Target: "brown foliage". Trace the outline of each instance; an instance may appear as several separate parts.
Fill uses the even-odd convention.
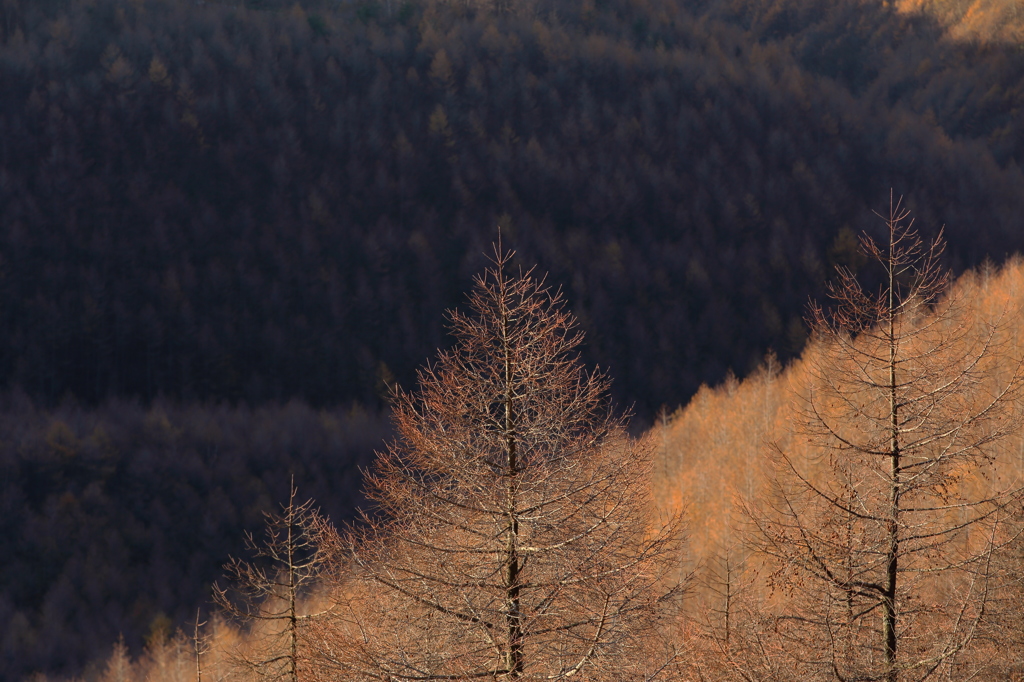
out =
[[[785,644],[789,665],[804,679],[925,679],[938,672],[963,674],[969,647],[990,606],[996,580],[993,559],[1012,537],[1008,524],[1011,503],[1020,498],[1018,484],[994,480],[991,465],[1020,424],[1021,362],[1011,359],[1006,370],[1006,312],[991,321],[979,320],[958,296],[944,296],[948,279],[938,263],[941,241],[924,246],[897,204],[889,215],[889,243],[881,247],[865,238],[864,252],[885,269],[885,282],[877,295],[862,290],[851,272],[840,268],[833,312],[813,307],[811,322],[816,335],[810,379],[796,426],[808,449],[792,451],[776,445],[770,494],[761,506],[749,508],[757,548],[773,562],[772,584],[787,596],[776,610],[775,631]]]
[[[363,517],[368,529],[336,537],[335,556],[346,563],[338,576],[335,612],[318,625],[318,665],[325,676],[355,680],[528,679],[649,679],[678,664],[676,650],[658,639],[659,630],[682,587],[670,572],[679,550],[679,516],[657,523],[651,514],[650,484],[651,442],[630,440],[623,432],[623,421],[610,413],[605,376],[584,371],[575,355],[581,336],[558,296],[528,274],[506,276],[511,255],[497,252],[494,267],[478,278],[469,302],[472,314],[451,313],[456,346],[420,373],[418,392],[395,391],[395,423],[400,437],[380,457],[367,478],[367,494],[377,505],[377,515]]]
[[[320,546],[318,531],[328,526],[310,501],[296,503],[296,489],[293,481],[288,503],[283,506],[282,514],[266,514],[266,538],[260,543],[250,534],[247,543],[255,556],[269,561],[269,567],[232,558],[226,568],[235,593],[215,586],[214,599],[227,613],[252,625],[246,647],[235,650],[236,661],[257,679],[298,681],[304,661],[305,640],[302,631],[312,615],[303,613],[298,599],[308,593],[323,571],[326,558]],[[197,619],[195,643],[198,672],[200,653],[199,627]]]

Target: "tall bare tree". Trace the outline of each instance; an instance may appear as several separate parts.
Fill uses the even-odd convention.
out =
[[[477,280],[469,300],[470,314],[450,313],[456,345],[419,374],[418,392],[395,391],[394,412],[398,438],[379,458],[366,480],[366,492],[377,508],[362,519],[367,529],[337,539],[338,555],[348,568],[338,586],[338,610],[319,630],[320,666],[324,675],[353,680],[473,680],[650,679],[679,665],[675,651],[656,638],[682,587],[672,570],[680,548],[679,519],[655,519],[649,491],[652,446],[626,437],[623,420],[612,416],[604,375],[584,371],[575,353],[582,338],[559,296],[527,272],[508,277],[512,255],[498,248],[493,267]]]
[[[302,628],[312,615],[302,613],[299,601],[316,583],[324,568],[325,556],[321,549],[317,534],[319,529],[328,527],[310,500],[299,504],[296,500],[297,490],[292,480],[288,502],[279,514],[266,513],[265,537],[259,542],[251,533],[247,538],[247,545],[258,561],[254,563],[234,558],[225,567],[232,586],[231,591],[214,586],[215,601],[232,616],[250,624],[251,630],[247,643],[237,651],[236,661],[258,678],[295,682],[308,676],[300,673]]]
[[[775,581],[788,592],[777,625],[800,679],[879,680],[923,680],[939,673],[953,675],[990,603],[992,553],[1006,541],[1005,521],[1018,491],[1016,484],[991,480],[988,465],[997,457],[1004,438],[1020,427],[1021,361],[1004,361],[1000,325],[978,322],[957,297],[947,295],[948,274],[940,267],[941,237],[925,245],[897,201],[887,217],[888,242],[880,246],[866,236],[861,243],[866,254],[883,268],[884,279],[877,293],[865,292],[849,270],[841,269],[832,293],[837,305],[831,312],[814,306],[811,317],[817,350],[812,383],[805,397],[801,430],[807,449],[775,447],[774,493],[763,508],[752,512],[762,550],[776,561]]]

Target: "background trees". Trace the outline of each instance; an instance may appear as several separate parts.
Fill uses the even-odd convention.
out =
[[[307,0],[294,12],[282,2],[232,3],[10,0],[10,34],[0,44],[3,179],[1,183],[0,380],[50,404],[69,392],[91,404],[113,396],[262,401],[301,397],[319,406],[380,400],[377,381],[385,368],[404,383],[443,340],[442,314],[468,285],[495,222],[514,230],[519,251],[562,285],[589,336],[584,358],[616,372],[615,397],[635,406],[641,420],[685,402],[702,382],[717,383],[729,368],[744,376],[772,346],[786,361],[803,343],[802,310],[808,295],[819,295],[833,262],[846,263],[850,235],[871,225],[871,211],[890,186],[907,187],[928,224],[947,224],[952,257],[959,268],[1021,247],[1023,58],[1018,50],[943,42],[941,26],[899,14],[884,2],[800,0],[657,4],[618,0],[594,4],[545,0],[515,12],[488,12],[482,3],[399,2],[391,14],[371,0],[347,3]]]
[[[804,679],[925,679],[941,668],[957,676],[978,625],[992,609],[992,594],[999,581],[993,573],[995,551],[1014,535],[1007,524],[1019,491],[1016,477],[996,479],[991,466],[1020,424],[1021,359],[1007,357],[1005,316],[1017,313],[1015,301],[1004,315],[982,320],[956,296],[946,295],[947,278],[938,261],[942,242],[924,245],[897,204],[887,221],[888,241],[883,247],[865,237],[862,248],[884,271],[878,294],[863,291],[851,271],[840,268],[833,312],[814,308],[815,352],[798,432],[809,441],[807,451],[775,448],[776,469],[764,508],[750,512],[759,534],[758,547],[775,561],[773,580],[789,597],[779,608],[777,626],[794,670]]]
[[[527,273],[508,277],[511,255],[498,252],[492,269],[478,278],[469,302],[471,314],[451,313],[455,346],[420,374],[418,391],[395,393],[395,420],[399,439],[380,456],[367,478],[367,496],[378,505],[373,515],[363,517],[371,529],[336,541],[345,579],[338,587],[339,609],[317,634],[320,662],[326,674],[352,679],[468,680],[486,677],[511,680],[594,679],[645,679],[676,662],[672,650],[658,645],[659,627],[682,589],[671,568],[679,558],[679,517],[657,520],[649,493],[651,449],[649,441],[632,442],[623,432],[623,422],[610,414],[605,377],[584,372],[576,356],[581,337],[560,298]]]
[[[181,406],[159,403],[149,407],[118,401],[91,410],[71,403],[49,411],[20,395],[0,395],[0,550],[5,558],[0,568],[0,678],[18,680],[34,669],[65,675],[106,654],[121,632],[129,652],[136,657],[160,627],[188,627],[197,607],[210,610],[211,584],[222,576],[228,556],[244,553],[244,531],[260,532],[264,512],[287,500],[289,475],[323,502],[322,510],[340,523],[361,503],[359,467],[369,465],[373,449],[391,433],[386,416],[357,409],[314,410],[298,401],[277,407]]]

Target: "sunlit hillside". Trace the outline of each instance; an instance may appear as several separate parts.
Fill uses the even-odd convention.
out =
[[[759,371],[742,381],[731,379],[714,388],[704,386],[687,406],[655,428],[654,435],[661,449],[660,478],[657,482],[658,496],[666,506],[686,510],[690,525],[689,550],[682,570],[695,571],[696,579],[688,613],[713,629],[722,626],[725,594],[723,584],[729,581],[734,601],[738,595],[779,598],[769,577],[774,567],[763,565],[749,546],[751,523],[743,508],[755,508],[774,498],[766,475],[779,460],[772,452],[781,452],[813,475],[822,457],[807,426],[808,392],[821,349],[812,343],[800,358],[782,369],[771,355]],[[972,331],[994,327],[999,330],[993,346],[998,352],[998,366],[986,369],[986,380],[997,382],[1019,368],[1024,348],[1019,341],[1024,333],[1024,262],[1013,260],[999,270],[990,267],[961,276],[946,299],[958,299],[967,311],[967,324]],[[1003,441],[995,454],[994,472],[984,480],[963,478],[960,486],[1008,486],[1024,475],[1024,433],[1019,432]]]
[[[770,647],[752,657],[741,651],[745,635],[768,647],[772,642],[765,614],[789,598],[787,590],[779,587],[777,568],[752,551],[750,522],[743,508],[757,508],[778,494],[769,484],[771,470],[779,461],[771,451],[782,452],[812,477],[822,464],[807,424],[808,390],[821,364],[822,345],[813,343],[801,358],[783,368],[771,354],[758,372],[742,380],[731,378],[716,388],[703,387],[686,407],[665,418],[649,434],[659,451],[654,487],[661,506],[686,512],[690,530],[686,553],[680,564],[680,574],[694,573],[683,621],[673,625],[681,654],[709,679],[778,679],[779,670],[757,667],[773,660]],[[1024,261],[1017,259],[999,269],[987,268],[961,276],[932,315],[915,323],[928,328],[936,320],[952,321],[957,340],[969,339],[976,333],[990,340],[984,355],[997,360],[974,375],[983,395],[993,395],[984,385],[1005,385],[1007,377],[1020,370],[1024,346],[1018,341],[1024,332]],[[94,678],[100,682],[141,680],[250,679],[252,672],[244,664],[245,654],[277,634],[258,630],[250,634],[217,616],[193,633],[154,632],[144,653],[133,660],[119,644],[110,657],[94,666]],[[1009,559],[998,580],[990,583],[990,608],[1005,608],[998,624],[980,623],[968,667],[976,671],[996,660],[1000,671],[1017,670],[1021,664],[1012,655],[1013,634],[991,629],[1006,626],[1012,630],[1019,609],[1008,602],[1019,597],[1020,573],[1013,544],[1004,546]],[[957,485],[964,489],[1014,485],[1024,474],[1024,433],[1018,432],[992,449],[995,471],[991,476],[958,476]],[[322,599],[305,601],[304,612],[321,612],[330,604]],[[951,303],[965,315],[950,318]],[[928,599],[943,600],[942,591],[928,593]],[[988,541],[964,536],[963,543]],[[1019,531],[1009,528],[1004,535],[1010,539]],[[947,588],[956,592],[956,580],[950,580]]]
[[[921,13],[932,16],[949,28],[950,35],[957,39],[981,42],[1009,43],[1018,45],[1024,43],[1024,4],[1017,0],[898,0],[897,7],[902,11],[908,13]]]

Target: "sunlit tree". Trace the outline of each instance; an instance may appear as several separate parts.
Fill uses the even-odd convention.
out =
[[[333,617],[321,623],[317,641],[320,668],[325,677],[386,680],[469,680],[650,679],[679,667],[679,654],[659,636],[682,588],[672,569],[680,548],[679,518],[655,519],[649,491],[651,448],[647,441],[633,441],[623,432],[624,422],[611,414],[605,376],[585,371],[575,355],[582,338],[559,296],[527,272],[509,277],[511,255],[498,251],[492,268],[478,279],[469,300],[470,314],[450,314],[456,346],[420,372],[418,391],[395,391],[394,410],[398,439],[381,455],[367,477],[366,492],[377,507],[362,519],[368,529],[336,539],[335,555],[343,565]]]
[[[260,541],[250,534],[246,543],[257,559],[256,563],[234,558],[225,566],[231,583],[230,590],[215,586],[215,601],[229,614],[250,626],[248,641],[234,651],[236,662],[258,679],[298,681],[307,677],[301,670],[304,662],[306,644],[302,633],[312,614],[304,613],[299,598],[308,595],[325,568],[325,556],[320,547],[318,532],[326,525],[310,499],[302,503],[296,501],[297,491],[292,481],[288,503],[283,506],[280,514],[266,514],[265,537]],[[195,640],[198,661],[199,628],[197,624]]]
[[[992,602],[993,557],[1011,534],[1005,528],[1019,484],[993,477],[991,465],[1020,423],[1021,364],[1006,357],[1004,326],[1008,312],[992,321],[978,319],[960,297],[947,293],[948,273],[940,266],[941,238],[924,244],[897,201],[887,219],[887,241],[881,245],[864,237],[863,250],[884,271],[878,293],[865,292],[849,270],[839,269],[832,311],[814,306],[811,317],[814,333],[811,375],[793,448],[774,447],[773,491],[761,508],[751,511],[759,548],[775,562],[774,584],[786,591],[775,624],[793,673],[804,679],[875,680],[921,680],[960,665]]]

